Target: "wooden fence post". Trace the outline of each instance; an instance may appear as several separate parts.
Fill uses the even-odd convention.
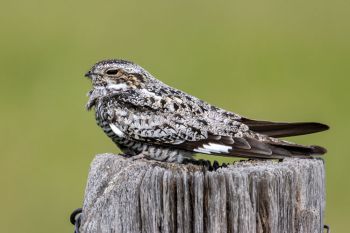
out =
[[[217,233],[317,233],[321,233],[323,228],[323,214],[325,206],[325,176],[323,160],[314,159],[286,159],[282,162],[272,161],[248,161],[238,162],[225,168],[220,168],[216,171],[208,171],[202,167],[191,165],[183,165],[143,160],[132,161],[117,155],[103,154],[96,157],[91,166],[85,194],[80,232],[117,233]]]

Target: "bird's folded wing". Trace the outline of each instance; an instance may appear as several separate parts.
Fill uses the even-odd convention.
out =
[[[245,124],[253,131],[258,133],[267,135],[271,137],[284,137],[302,135],[314,133],[324,131],[330,129],[327,125],[315,122],[303,122],[291,123],[277,122],[261,121],[253,120],[245,118],[241,118],[240,121]]]
[[[254,137],[254,132],[250,131],[250,134],[243,134],[238,137],[233,136],[239,131],[239,125],[235,128],[229,129],[223,122],[211,119],[210,121],[202,119],[197,116],[195,117],[189,112],[183,112],[179,114],[175,112],[166,112],[162,109],[154,108],[153,101],[145,99],[141,102],[136,102],[130,95],[122,100],[136,108],[132,119],[119,120],[118,125],[113,126],[114,122],[111,122],[111,128],[123,129],[115,134],[122,134],[126,137],[133,140],[145,142],[156,145],[166,146],[189,151],[208,154],[217,154],[229,156],[233,156],[253,158],[281,158],[291,156],[308,156],[314,154],[321,154],[325,153],[325,149],[317,146],[303,146],[276,139],[270,140],[267,135],[264,140],[260,140]],[[142,114],[142,108],[146,108],[147,114]],[[221,131],[226,131],[226,133],[217,133]]]

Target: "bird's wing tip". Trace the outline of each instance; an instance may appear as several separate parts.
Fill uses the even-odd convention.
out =
[[[323,155],[323,154],[327,153],[327,149],[323,147],[315,145],[313,145],[311,146],[313,154],[319,155]]]

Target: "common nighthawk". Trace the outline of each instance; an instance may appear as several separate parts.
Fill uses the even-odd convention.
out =
[[[88,94],[89,98],[87,105],[87,109],[95,108],[97,123],[124,153],[130,156],[142,156],[155,160],[180,163],[193,159],[192,154],[199,153],[250,158],[270,158],[279,159],[287,157],[309,157],[313,155],[320,155],[326,153],[326,149],[319,146],[305,146],[282,140],[277,138],[313,133],[327,130],[329,126],[318,123],[280,123],[252,120],[241,116],[235,113],[216,107],[186,93],[171,87],[158,80],[147,71],[135,63],[123,60],[105,60],[95,64],[84,76],[91,78],[93,87]]]

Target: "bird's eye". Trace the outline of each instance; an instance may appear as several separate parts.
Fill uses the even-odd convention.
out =
[[[117,69],[110,69],[106,71],[106,74],[111,75],[115,75],[119,72],[118,71]]]

